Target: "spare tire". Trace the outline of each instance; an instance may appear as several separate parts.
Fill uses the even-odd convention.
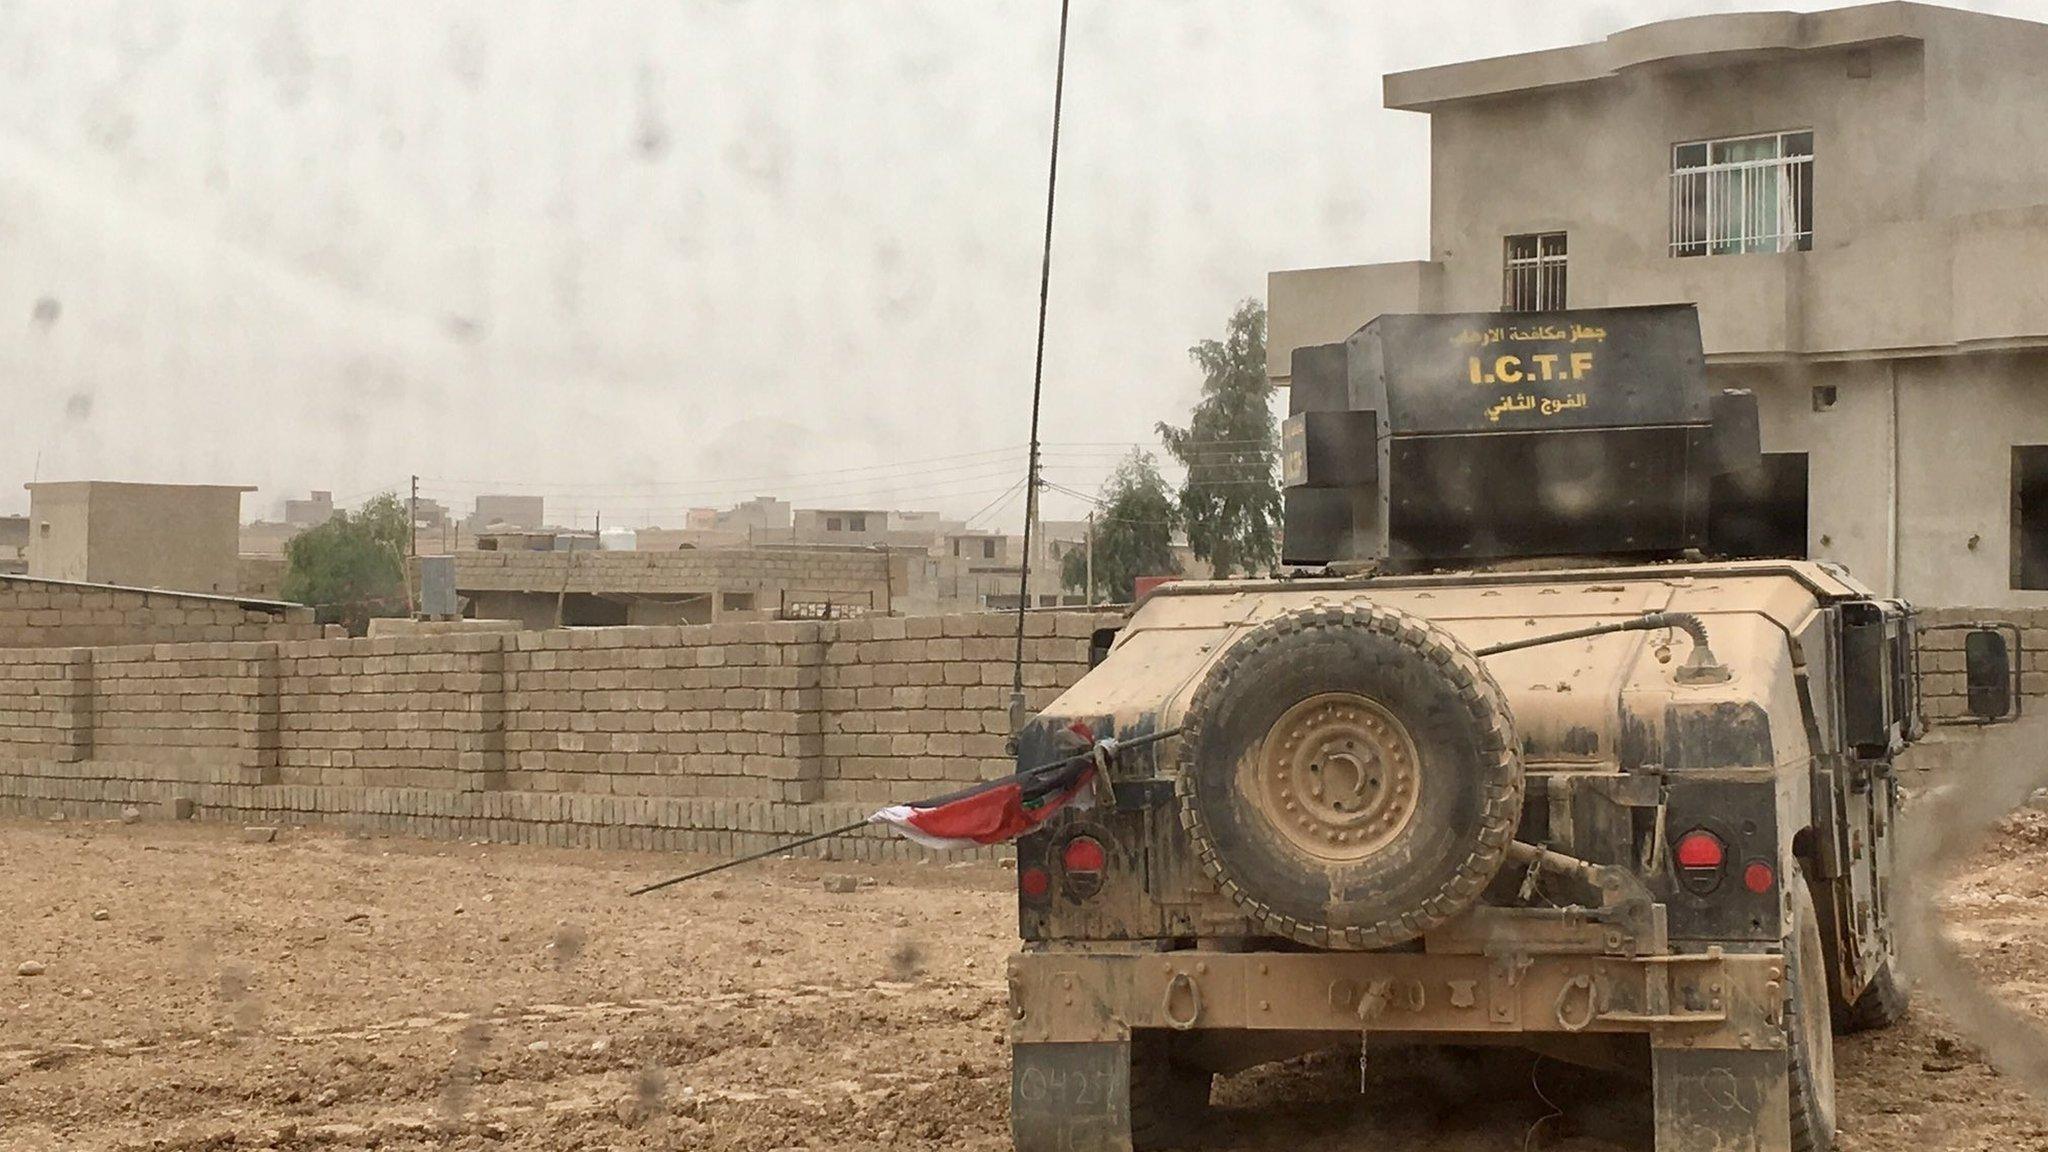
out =
[[[1297,610],[1258,626],[1227,650],[1198,685],[1183,721],[1177,784],[1182,819],[1203,867],[1263,931],[1322,948],[1385,948],[1414,939],[1470,908],[1500,868],[1521,816],[1523,777],[1512,716],[1501,689],[1469,649],[1432,623],[1387,606],[1357,603]]]

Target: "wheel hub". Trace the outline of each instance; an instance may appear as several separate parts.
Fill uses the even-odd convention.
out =
[[[1369,697],[1341,692],[1315,695],[1294,705],[1271,727],[1257,755],[1255,794],[1275,828],[1290,842],[1316,857],[1336,861],[1361,860],[1382,849],[1405,829],[1415,813],[1420,780],[1419,761],[1413,741],[1400,721]]]

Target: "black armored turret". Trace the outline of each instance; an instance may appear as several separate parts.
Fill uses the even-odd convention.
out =
[[[1284,560],[1293,565],[1365,560],[1404,570],[1555,556],[1647,558],[1711,549],[1709,525],[1715,490],[1740,491],[1713,480],[1757,468],[1760,460],[1755,396],[1709,388],[1695,308],[1683,305],[1536,313],[1383,315],[1341,343],[1299,348],[1293,353],[1290,413],[1283,426]]]

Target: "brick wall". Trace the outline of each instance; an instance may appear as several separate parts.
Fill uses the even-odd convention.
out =
[[[755,549],[706,549],[659,552],[627,551],[468,551],[456,553],[456,585],[461,592],[496,591],[668,594],[711,591],[754,591],[763,595],[768,608],[779,593],[840,600],[872,598],[876,610],[885,609],[894,569],[899,589],[907,561],[904,555],[854,549],[759,548]]]
[[[18,577],[0,576],[0,649],[247,640],[293,640],[317,638],[324,634],[311,609],[297,606],[259,606],[229,598]]]
[[[1946,608],[1921,610],[1920,658],[1922,669],[1922,706],[1929,720],[1938,721],[1963,717],[1966,692],[1963,649],[1966,629],[1945,626],[1977,624],[2011,624],[2020,627],[2020,650],[2013,655],[2020,674],[2020,693],[2026,697],[2048,696],[2048,609],[1986,609]]]
[[[1004,752],[1014,616],[987,615],[344,639],[0,651],[0,812],[111,815],[127,804],[155,806],[189,798],[204,816],[249,822],[326,823],[416,834],[531,842],[734,852],[852,820],[875,807],[1012,771]],[[1029,705],[1039,709],[1084,672],[1090,632],[1119,618],[1065,612],[1028,617],[1025,678]],[[843,855],[915,855],[904,843],[875,834],[836,847]]]

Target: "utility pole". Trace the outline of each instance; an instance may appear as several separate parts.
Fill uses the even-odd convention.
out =
[[[407,597],[408,616],[416,616],[418,605],[413,586],[413,574],[417,567],[418,486],[419,478],[415,473],[410,478],[410,492],[408,504],[409,553],[411,557],[404,566],[403,578]]]
[[[1085,588],[1085,603],[1092,608],[1095,604],[1094,587],[1094,558],[1095,514],[1092,510],[1088,513],[1085,546],[1086,569]]]

